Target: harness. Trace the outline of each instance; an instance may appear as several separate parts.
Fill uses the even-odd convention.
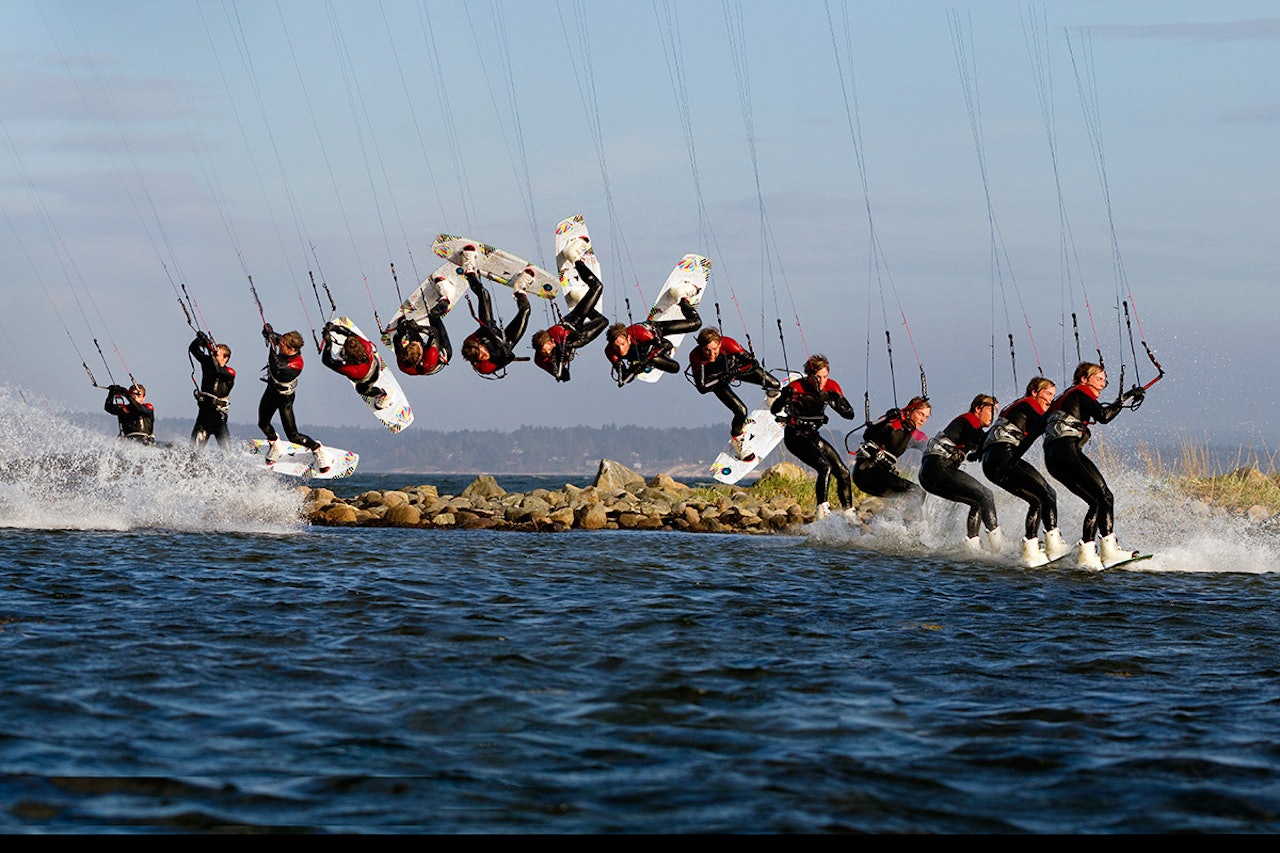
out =
[[[962,462],[964,458],[964,451],[948,436],[940,432],[929,440],[924,450],[925,457],[931,455],[940,457],[947,462],[955,463]]]
[[[887,469],[897,471],[898,457],[874,442],[864,441],[855,454],[855,463],[857,467],[865,469],[879,465]]]
[[[1050,413],[1046,425],[1044,436],[1044,441],[1048,442],[1062,438],[1080,438],[1087,439],[1089,435],[1087,424],[1082,420],[1059,409]]]
[[[218,396],[198,389],[194,389],[193,395],[199,405],[207,405],[215,410],[225,418],[229,412],[229,396]]]

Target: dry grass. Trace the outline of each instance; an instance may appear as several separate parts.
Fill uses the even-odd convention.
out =
[[[1276,457],[1241,447],[1232,459],[1224,460],[1204,444],[1184,441],[1179,446],[1177,460],[1166,464],[1159,452],[1140,445],[1139,450],[1150,475],[1167,481],[1183,493],[1214,505],[1234,510],[1246,510],[1254,506],[1261,506],[1273,513],[1280,512],[1280,475],[1276,467]]]

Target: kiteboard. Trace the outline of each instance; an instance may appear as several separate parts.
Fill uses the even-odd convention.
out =
[[[680,298],[687,295],[690,301],[695,307],[699,305],[709,279],[711,263],[707,258],[694,254],[687,254],[677,264],[664,283],[648,314],[648,321],[665,321],[684,318],[679,303]],[[672,345],[670,353],[673,357],[685,336],[684,332],[665,336],[665,340]],[[641,381],[655,383],[664,375],[663,371],[652,370],[640,374],[637,378]]]
[[[1137,554],[1132,557],[1104,567],[1105,570],[1109,570],[1123,567],[1135,563],[1151,559],[1155,556],[1152,552],[1145,554]]]
[[[393,433],[398,433],[410,425],[414,418],[411,406],[397,379],[375,347],[373,353],[379,367],[379,377],[371,386],[385,392],[385,397],[361,394],[361,398],[379,420]],[[330,322],[344,327],[362,338],[366,337],[349,317],[334,314]],[[341,357],[342,344],[326,337],[323,345],[330,348],[331,357]],[[353,380],[349,380],[354,387],[357,383]]]
[[[412,320],[423,325],[427,325],[429,312],[442,300],[448,304],[446,315],[462,302],[463,298],[469,287],[465,277],[458,271],[458,267],[451,262],[446,262],[434,271],[421,284],[401,305],[394,315],[381,337],[384,345],[392,346],[392,334],[398,322],[402,319]]]
[[[576,265],[567,263],[563,255],[564,248],[574,240],[587,240],[588,248],[582,258],[597,278],[603,281],[599,260],[590,245],[590,236],[582,214],[577,214],[558,223],[555,235],[556,260],[561,290],[567,307],[572,310],[586,293],[589,287],[581,278],[576,269]]]
[[[719,454],[710,469],[711,476],[720,483],[734,484],[756,469],[760,464],[783,440],[784,428],[770,409],[773,398],[766,396],[766,402],[760,407],[751,412],[744,428],[742,454],[744,458],[740,458],[731,447]],[[786,385],[801,378],[801,374],[792,371],[782,385]]]
[[[360,457],[352,452],[328,446],[323,446],[323,451],[330,464],[329,470],[322,473],[315,468],[314,453],[305,446],[281,440],[282,452],[278,461],[266,464],[272,471],[284,475],[315,479],[337,479],[351,476],[356,469]],[[251,439],[248,443],[249,453],[265,456],[272,443],[265,439]]]
[[[527,269],[532,269],[534,279],[523,288],[528,295],[553,300],[559,292],[559,284],[557,278],[545,270],[513,254],[484,243],[455,235],[440,234],[432,245],[435,254],[455,265],[461,277],[462,251],[469,246],[476,249],[476,268],[481,276],[504,286],[511,286],[512,278]]]

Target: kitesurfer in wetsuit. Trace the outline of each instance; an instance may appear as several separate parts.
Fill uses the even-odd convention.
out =
[[[567,382],[571,379],[569,366],[577,351],[593,341],[606,330],[609,320],[596,309],[603,287],[601,281],[583,259],[590,246],[585,238],[570,241],[560,253],[562,267],[572,266],[581,280],[587,284],[587,291],[568,313],[550,328],[536,332],[531,339],[535,364],[560,382]]]
[[[219,446],[224,450],[230,447],[230,436],[228,426],[229,396],[235,382],[236,371],[228,365],[231,354],[230,348],[225,344],[215,344],[205,332],[199,330],[189,346],[189,354],[200,364],[202,374],[199,388],[193,392],[197,403],[197,416],[191,435],[192,444],[197,449],[203,448],[210,437],[215,438]]]
[[[925,398],[916,396],[900,409],[891,409],[877,420],[866,426],[862,443],[856,453],[852,475],[854,484],[863,492],[878,497],[901,495],[908,497],[907,516],[914,519],[920,508],[925,494],[919,485],[902,476],[898,468],[898,461],[905,451],[914,448],[923,450],[928,439],[921,430],[931,414],[931,405]]]
[[[266,384],[258,409],[258,425],[271,445],[266,455],[267,465],[277,462],[283,452],[278,435],[272,424],[273,415],[279,414],[281,425],[289,441],[306,447],[314,453],[316,470],[325,474],[330,468],[330,463],[324,453],[321,443],[298,431],[293,408],[298,380],[304,367],[301,349],[305,342],[300,332],[293,330],[282,335],[276,334],[270,324],[264,324],[262,335],[268,347],[267,375],[262,379]]]
[[[978,548],[980,528],[986,527],[989,549],[997,553],[1002,549],[1003,539],[998,523],[996,507],[992,491],[960,468],[965,461],[977,461],[987,428],[992,422],[997,402],[993,396],[979,394],[972,401],[969,410],[953,419],[944,429],[929,440],[925,448],[919,474],[920,486],[928,493],[969,507],[966,522],[967,545],[973,550]]]
[[[410,317],[402,317],[388,330],[392,335],[391,341],[399,369],[407,375],[424,376],[435,375],[447,365],[451,357],[451,345],[443,320],[444,315],[450,310],[448,299],[440,298],[428,312],[426,327]]]
[[[128,388],[113,384],[108,387],[108,393],[104,405],[104,410],[118,418],[120,437],[151,445],[155,443],[154,432],[154,406],[146,401],[146,389],[142,384],[135,382]]]
[[[525,332],[531,311],[529,300],[524,287],[534,276],[527,270],[513,278],[511,284],[517,304],[517,315],[504,329],[495,321],[490,294],[481,282],[475,262],[475,247],[468,247],[463,250],[461,267],[471,289],[479,301],[478,329],[464,340],[461,349],[462,358],[470,363],[475,371],[486,378],[499,379],[505,377],[505,367],[517,359],[513,349]]]
[[[735,392],[733,386],[742,381],[762,386],[768,398],[776,398],[780,385],[779,380],[764,369],[752,354],[731,337],[722,335],[719,329],[709,326],[699,332],[696,348],[689,353],[689,375],[700,394],[713,393],[733,415],[730,430],[730,443],[741,458],[743,435],[748,418],[748,409]]]
[[[1108,384],[1105,370],[1101,365],[1083,361],[1075,370],[1072,387],[1054,401],[1048,411],[1044,437],[1044,454],[1046,470],[1087,504],[1079,547],[1079,562],[1082,567],[1098,569],[1132,558],[1135,552],[1118,549],[1114,532],[1114,497],[1099,469],[1082,451],[1090,436],[1090,423],[1105,424],[1114,419],[1130,400],[1141,400],[1143,389],[1136,387],[1122,394],[1114,403],[1102,404],[1097,399]]]
[[[1047,412],[1056,392],[1056,384],[1039,375],[1028,382],[1025,396],[1005,407],[988,431],[981,453],[983,473],[989,481],[1029,504],[1024,524],[1023,557],[1026,565],[1034,567],[1063,556],[1069,550],[1059,530],[1056,492],[1039,471],[1023,458],[1031,446],[1044,432]],[[1042,523],[1045,530],[1043,549],[1039,544],[1038,534]]]
[[[849,509],[853,505],[850,475],[839,452],[820,434],[821,427],[829,421],[824,409],[828,406],[843,418],[853,419],[855,412],[837,382],[829,378],[829,361],[824,355],[815,354],[804,363],[804,376],[784,386],[771,404],[770,411],[784,423],[784,446],[799,459],[817,472],[815,494],[818,518],[824,517],[831,511],[828,497],[829,481],[832,474],[836,476],[837,494],[842,508]]]
[[[683,318],[660,321],[646,321],[630,325],[616,323],[608,328],[605,354],[612,366],[611,371],[619,387],[626,385],[642,373],[655,369],[674,374],[680,372],[680,364],[670,356],[673,348],[667,336],[695,332],[701,327],[701,318],[687,296],[682,296],[678,302]]]
[[[355,383],[355,389],[362,397],[371,397],[376,408],[384,408],[388,401],[386,390],[375,386],[380,376],[380,365],[373,343],[340,324],[331,322],[324,325],[321,352],[322,363]]]

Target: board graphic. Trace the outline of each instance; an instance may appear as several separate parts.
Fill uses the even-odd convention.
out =
[[[684,318],[679,306],[680,298],[687,296],[695,307],[699,305],[709,279],[711,263],[707,258],[694,254],[686,254],[667,277],[648,314],[648,321],[663,321]],[[641,374],[637,377],[640,381],[655,383],[664,375],[663,371],[653,370]],[[666,340],[672,345],[671,354],[673,358],[686,334],[666,335]]]
[[[484,243],[456,235],[440,234],[432,245],[434,253],[458,267],[461,278],[462,250],[469,246],[475,247],[477,270],[481,276],[504,286],[511,286],[512,279],[527,268],[532,269],[535,278],[524,289],[528,295],[554,300],[560,289],[558,279],[550,273],[518,256]]]
[[[711,476],[720,483],[734,484],[756,469],[760,464],[783,440],[784,427],[769,409],[774,399],[766,395],[765,403],[750,413],[744,431],[742,459],[735,453],[732,447],[720,453],[710,469]],[[802,377],[799,373],[791,372],[782,383],[782,387]]]
[[[582,215],[578,214],[560,221],[557,226],[555,236],[556,261],[561,289],[567,307],[572,310],[586,293],[588,288],[582,280],[573,264],[568,264],[563,255],[564,248],[573,240],[587,240],[588,248],[582,259],[599,280],[603,281],[600,263],[594,251],[590,246],[590,236]]]
[[[379,379],[371,386],[385,392],[385,397],[380,398],[375,395],[360,395],[362,399],[379,420],[393,433],[398,433],[410,425],[414,418],[411,406],[397,379],[375,347],[373,354],[379,365]],[[348,329],[354,334],[369,340],[350,318],[335,314],[329,321]],[[330,348],[330,355],[340,358],[342,343],[326,336],[323,340],[323,345]],[[355,381],[349,380],[354,388]]]
[[[326,446],[322,450],[330,464],[329,471],[322,473],[315,469],[313,452],[304,446],[287,441],[281,440],[282,453],[278,461],[268,464],[269,468],[279,474],[312,479],[337,479],[352,476],[358,464],[359,456],[352,452],[332,447]],[[251,439],[248,443],[248,448],[251,454],[265,456],[272,443],[264,439]]]
[[[392,317],[381,337],[384,345],[392,346],[392,330],[401,319],[410,319],[424,326],[428,324],[428,313],[440,300],[447,300],[448,306],[446,315],[459,305],[470,287],[454,263],[446,262],[430,274],[410,296],[406,298]]]

